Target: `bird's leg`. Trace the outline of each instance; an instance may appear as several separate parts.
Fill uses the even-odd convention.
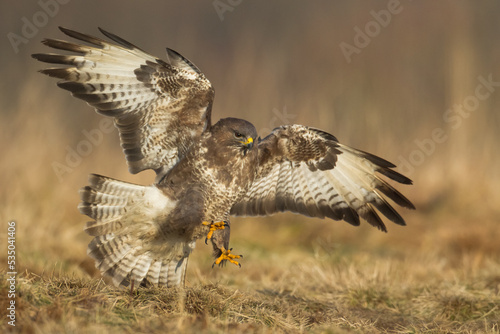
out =
[[[227,251],[224,247],[220,248],[220,249],[222,253],[216,260],[212,266],[212,269],[216,264],[219,265],[222,261],[226,260],[240,267],[242,265],[233,259],[238,259],[243,257],[243,255],[237,255],[231,254],[232,248],[228,250]]]
[[[133,293],[135,280],[132,280],[131,282],[130,291],[130,295],[133,296]]]
[[[204,222],[206,221],[202,222],[202,225],[208,226],[211,228],[210,229],[205,240],[205,244],[207,244],[208,239],[211,239],[214,232],[215,231],[221,229],[226,229],[224,228],[229,225],[228,224],[226,221],[213,222]]]

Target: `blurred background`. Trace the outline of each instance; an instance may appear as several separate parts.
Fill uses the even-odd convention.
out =
[[[320,128],[335,135],[342,143],[376,154],[398,165],[398,170],[414,180],[414,186],[398,186],[416,205],[417,211],[401,210],[408,223],[407,228],[388,224],[389,234],[380,233],[366,224],[357,228],[338,222],[318,220],[287,214],[264,218],[235,219],[232,244],[243,253],[258,249],[285,254],[298,245],[308,252],[339,245],[372,251],[376,249],[404,254],[415,251],[432,253],[452,264],[468,253],[478,266],[485,265],[484,259],[498,260],[500,253],[499,203],[500,81],[500,2],[494,0],[477,2],[467,1],[300,1],[132,1],[110,2],[96,1],[43,0],[37,1],[1,2],[0,105],[0,134],[2,157],[0,164],[0,233],[5,239],[8,220],[16,220],[19,271],[25,269],[37,273],[58,270],[84,275],[92,272],[93,264],[86,258],[85,249],[90,239],[82,230],[86,219],[77,210],[79,188],[87,184],[87,175],[92,172],[140,184],[153,183],[153,172],[129,175],[115,129],[111,132],[100,123],[102,119],[87,105],[56,86],[56,81],[36,72],[46,66],[29,57],[33,53],[52,51],[40,43],[45,37],[67,39],[56,27],[61,26],[99,36],[98,26],[116,34],[162,59],[166,46],[181,53],[197,65],[211,81],[216,91],[212,120],[230,116],[244,118],[255,124],[262,138],[274,127],[284,123],[297,123]],[[200,244],[197,256],[210,256],[209,251]]]

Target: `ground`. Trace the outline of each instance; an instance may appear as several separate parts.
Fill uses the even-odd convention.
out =
[[[367,226],[356,228],[337,222],[306,219],[295,215],[281,215],[265,219],[239,219],[234,225],[233,248],[244,255],[242,269],[232,265],[212,269],[209,247],[200,242],[189,264],[186,288],[161,288],[128,290],[115,288],[105,283],[84,255],[85,244],[75,246],[80,252],[64,254],[51,267],[47,267],[47,254],[51,255],[50,240],[46,240],[47,249],[38,249],[38,255],[19,248],[19,271],[16,288],[16,333],[151,332],[178,331],[189,333],[287,332],[342,333],[498,333],[500,316],[500,272],[498,236],[495,222],[484,221],[482,231],[469,233],[469,219],[458,220],[451,226],[438,217],[439,213],[423,214],[416,212],[407,212],[409,227],[391,226],[387,235]],[[9,303],[6,274],[3,270],[1,281],[1,309],[4,313]],[[4,321],[1,325],[4,329],[14,330]]]

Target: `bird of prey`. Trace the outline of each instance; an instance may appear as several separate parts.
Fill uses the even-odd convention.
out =
[[[410,201],[383,179],[382,175],[403,184],[413,184],[410,179],[393,170],[393,164],[372,154],[341,144],[333,135],[321,130],[301,125],[286,125],[278,127],[263,139],[257,136],[256,128],[246,120],[226,117],[213,124],[210,119],[215,90],[203,73],[190,61],[172,49],[167,49],[167,60],[156,58],[118,36],[100,29],[109,41],[60,27],[61,31],[79,42],[50,39],[44,39],[42,44],[71,54],[45,53],[32,55],[37,60],[62,66],[40,70],[44,74],[61,79],[57,85],[95,108],[99,114],[113,118],[130,171],[134,174],[150,168],[157,173],[153,185],[146,186],[133,184],[94,174],[89,177],[89,185],[81,189],[80,212],[92,218],[84,230],[93,237],[86,252],[95,260],[96,267],[117,286],[173,286],[184,285],[187,262],[197,239],[204,238],[212,244],[216,265],[227,261],[237,264],[240,256],[232,253],[229,247],[230,216],[261,216],[287,211],[314,217],[344,220],[353,225],[360,225],[360,217],[384,232],[386,228],[375,209],[398,225],[406,223],[386,199],[406,208],[415,208]]]

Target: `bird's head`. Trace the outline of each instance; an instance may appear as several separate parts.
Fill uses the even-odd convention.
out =
[[[254,142],[258,136],[255,128],[251,123],[241,119],[231,118],[225,118],[216,123],[212,128],[212,134],[219,143],[237,152],[241,152],[245,156],[254,146]]]

